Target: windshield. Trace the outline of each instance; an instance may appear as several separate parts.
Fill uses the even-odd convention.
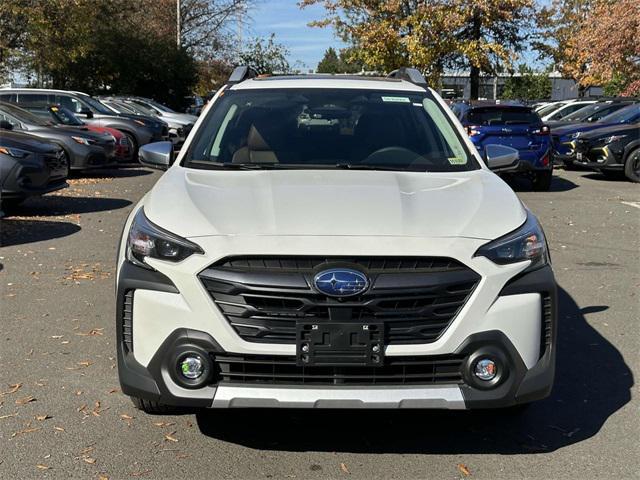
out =
[[[538,110],[537,112],[541,117],[549,114],[559,109],[565,105],[565,103],[556,103],[558,104],[553,104],[545,106]]]
[[[64,107],[56,106],[52,106],[48,109],[51,115],[58,123],[70,126],[81,126],[85,124],[80,120],[68,109]]]
[[[165,105],[162,104],[153,100],[148,99],[144,99],[144,100],[137,101],[139,100],[133,100],[137,103],[142,103],[150,105],[152,107],[154,107],[162,112],[169,113],[177,113]]]
[[[112,114],[112,112],[104,105],[94,98],[87,95],[81,95],[80,98],[85,102],[90,105],[91,108],[102,114]]]
[[[466,122],[472,125],[487,126],[501,125],[532,124],[539,124],[541,121],[537,113],[528,108],[519,108],[509,107],[505,108],[491,107],[485,108],[475,108],[466,113]]]
[[[53,122],[48,120],[44,120],[36,115],[16,106],[3,103],[0,107],[0,109],[4,111],[10,115],[14,117],[19,121],[29,125],[46,126],[52,126]]]
[[[350,168],[425,171],[466,171],[480,167],[465,147],[461,138],[439,105],[427,93],[345,89],[264,89],[255,90],[225,91],[198,130],[185,159],[184,166],[196,168],[246,167],[251,168]]]
[[[128,101],[124,101],[124,102],[119,103],[124,106],[134,113],[144,115],[155,117],[157,116],[156,112],[139,104],[135,102]]]
[[[640,119],[640,104],[634,104],[623,108],[602,118],[597,122],[601,123],[627,123],[635,121]]]

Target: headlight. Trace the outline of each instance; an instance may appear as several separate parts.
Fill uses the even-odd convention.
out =
[[[70,137],[76,142],[80,144],[87,145],[91,145],[97,143],[93,140],[85,137],[74,136]]]
[[[627,137],[627,135],[614,135],[604,139],[604,143],[607,144],[613,143]]]
[[[15,148],[4,147],[0,147],[0,153],[8,155],[15,158],[23,158],[27,157],[30,153],[30,152],[23,150]]]
[[[174,262],[178,262],[183,260],[195,253],[204,254],[203,250],[196,244],[163,229],[153,224],[146,218],[143,208],[140,208],[136,214],[130,229],[127,242],[127,260],[139,266],[147,268],[151,268],[145,261],[145,257],[149,257]]]
[[[531,213],[527,211],[527,219],[523,225],[513,232],[505,236],[484,245],[476,252],[475,256],[483,256],[500,265],[515,263],[528,260],[532,261],[527,270],[534,270],[550,263],[550,259],[546,239],[540,225],[535,217]]]

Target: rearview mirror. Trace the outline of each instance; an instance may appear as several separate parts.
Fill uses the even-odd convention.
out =
[[[519,161],[519,153],[516,149],[503,145],[492,144],[484,146],[485,155],[484,155],[488,168],[494,171],[505,171],[514,170],[518,167]]]
[[[152,143],[142,146],[139,150],[139,160],[141,164],[159,170],[167,170],[173,161],[173,143],[169,141],[165,141]]]
[[[93,113],[90,109],[86,108],[83,108],[79,113],[83,115],[88,119],[92,119],[94,117]]]
[[[9,122],[5,120],[0,120],[0,129],[9,130],[13,130],[13,125]]]

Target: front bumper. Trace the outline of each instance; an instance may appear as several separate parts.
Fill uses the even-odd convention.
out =
[[[16,159],[3,155],[0,159],[2,163],[3,178],[1,195],[3,199],[18,199],[36,195],[40,195],[59,190],[68,186],[66,182],[68,171],[65,159],[59,155],[45,155],[35,154],[26,159]]]
[[[604,144],[604,146],[585,149],[580,149],[579,152],[582,158],[580,160],[576,159],[573,163],[587,168],[594,169],[623,170],[624,168],[624,164],[622,160],[622,151],[615,151],[609,146]]]
[[[506,407],[543,398],[550,394],[554,378],[557,322],[555,281],[550,267],[514,277],[499,289],[477,331],[464,335],[453,349],[429,355],[424,345],[392,345],[387,347],[387,359],[413,351],[412,357],[435,361],[450,355],[460,358],[459,380],[448,383],[433,383],[421,385],[342,385],[260,384],[249,381],[231,381],[223,375],[198,389],[182,387],[175,379],[175,363],[180,353],[186,349],[199,352],[215,361],[222,356],[257,353],[246,351],[231,353],[239,347],[223,348],[220,342],[202,329],[179,327],[158,336],[163,339],[157,348],[151,345],[153,353],[150,357],[143,343],[133,340],[150,333],[145,331],[143,316],[161,315],[163,310],[172,318],[179,312],[166,312],[179,294],[178,287],[163,273],[139,268],[125,262],[121,266],[118,277],[117,299],[118,364],[121,386],[125,394],[176,406],[217,408],[240,407],[337,408],[431,408],[462,409]],[[504,374],[496,385],[488,389],[470,373],[475,360],[484,354],[499,359]],[[271,348],[270,360],[285,359],[290,352],[287,345],[258,345],[261,349]],[[128,301],[125,293],[135,291],[137,295]],[[157,331],[160,322],[155,318],[152,322]],[[267,362],[267,356],[257,356],[262,361]],[[448,330],[456,329],[456,321]],[[157,304],[157,311],[153,310],[152,304]],[[250,343],[246,350],[257,345]],[[184,325],[190,322],[183,317]],[[414,353],[425,349],[423,354]]]

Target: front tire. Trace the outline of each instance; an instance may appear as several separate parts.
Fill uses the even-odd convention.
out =
[[[553,176],[552,174],[552,170],[541,171],[535,172],[532,180],[533,186],[534,191],[548,191],[551,186]]]
[[[640,148],[637,148],[629,154],[625,163],[625,167],[624,172],[625,176],[632,182],[636,183],[640,183]]]
[[[131,133],[123,131],[122,133],[125,135],[130,146],[131,154],[130,159],[128,159],[132,162],[137,162],[138,160],[138,144],[136,139],[134,135]]]

